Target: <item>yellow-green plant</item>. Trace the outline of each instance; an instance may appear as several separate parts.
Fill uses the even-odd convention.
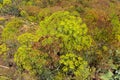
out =
[[[0,45],[0,56],[3,57],[4,60],[6,60],[7,56],[7,51],[9,51],[9,49],[5,43],[4,43]]]
[[[0,2],[0,10],[3,6]]]
[[[34,35],[30,33],[23,33],[25,34],[21,34],[20,37],[19,35],[17,39],[20,44],[22,45],[26,45],[30,46],[32,43],[33,42],[37,41],[37,37]]]
[[[5,6],[7,6],[13,3],[12,2],[11,0],[0,0],[0,9],[1,9]]]
[[[88,67],[88,63],[81,57],[72,53],[67,53],[67,54],[60,56],[60,61],[59,62],[62,67],[62,71],[65,73],[70,73],[71,71],[71,74],[74,74],[76,78],[80,80],[84,80],[89,76],[90,72]]]
[[[36,32],[39,37],[41,38],[42,37],[46,37],[44,36],[52,37],[50,36],[54,37],[53,40],[54,42],[54,39],[59,41],[57,42],[60,42],[60,46],[62,47],[63,51],[71,51],[75,50],[80,51],[81,49],[85,49],[90,47],[91,45],[92,40],[90,35],[88,35],[88,29],[85,23],[83,23],[81,18],[79,17],[77,17],[66,11],[60,11],[53,13],[50,17],[46,17],[45,20],[40,22],[40,26],[39,30],[36,31],[38,32]]]
[[[24,10],[23,10],[20,12],[21,16],[26,17],[28,17],[29,16],[27,12]]]
[[[12,1],[10,0],[3,0],[3,5],[8,5],[12,3]]]
[[[4,54],[8,49],[6,45],[7,44],[1,44],[0,47],[0,54]]]
[[[43,20],[45,17],[50,16],[51,12],[49,9],[50,8],[45,8],[41,10],[38,14],[38,16],[37,16],[39,21]]]
[[[6,24],[4,30],[3,28],[2,37],[3,41],[10,41],[16,39],[18,35],[20,27],[21,27],[23,22],[22,21],[21,19],[15,18],[11,20]]]
[[[21,45],[23,46],[20,46],[14,56],[14,60],[19,68],[22,69],[26,69],[24,70],[28,71],[33,74],[41,74],[42,73],[42,69],[46,62],[46,59],[44,59],[48,56],[47,55],[42,53],[37,50],[33,49],[32,48],[25,45]]]
[[[116,39],[119,41],[120,41],[120,21],[118,17],[119,16],[114,15],[111,21],[113,28],[113,34],[114,34]]]

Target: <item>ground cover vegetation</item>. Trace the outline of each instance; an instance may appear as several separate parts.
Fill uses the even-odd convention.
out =
[[[0,0],[0,80],[120,80],[120,0]]]

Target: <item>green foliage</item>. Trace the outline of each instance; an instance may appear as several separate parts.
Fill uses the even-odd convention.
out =
[[[4,54],[8,49],[6,45],[7,44],[3,44],[1,45],[0,46],[0,54]]]
[[[114,63],[119,64],[120,64],[120,48],[119,48],[115,50],[115,56],[113,57]]]
[[[0,76],[0,80],[13,80],[5,76]]]
[[[29,16],[27,17],[29,21],[33,22],[37,21],[37,18],[34,16]]]
[[[8,5],[12,3],[12,1],[10,0],[3,0],[3,5]]]
[[[117,69],[115,72],[114,76],[113,77],[114,80],[120,80],[120,69]]]
[[[3,65],[3,67],[0,71],[1,72],[0,76],[0,80],[11,80],[8,77],[12,79],[29,80],[87,80],[120,80],[120,69],[118,69],[120,62],[120,9],[119,0],[0,0],[0,58],[0,65]],[[9,66],[12,68],[7,71],[7,69],[3,69],[5,66]],[[4,57],[5,54],[5,59]]]
[[[30,43],[37,41],[37,37],[34,35],[30,33],[23,33],[25,34],[21,34],[20,37],[19,35],[17,39],[21,45],[28,45],[28,46],[32,44]]]
[[[101,79],[104,80],[114,80],[112,79],[113,73],[110,71],[107,72],[107,73],[101,76]]]
[[[59,60],[60,65],[64,66],[62,67],[62,71],[66,73],[72,72],[72,74],[74,74],[77,78],[77,79],[81,80],[85,80],[88,76],[90,73],[88,66],[88,63],[79,56],[76,55],[72,53],[68,53],[68,54],[60,56],[60,62]]]
[[[28,15],[28,13],[24,10],[23,9],[20,13],[22,17],[27,17]]]
[[[17,6],[11,5],[7,6],[1,6],[1,7],[0,13],[3,15],[9,15],[20,16],[20,11]]]
[[[43,20],[45,17],[50,16],[51,13],[49,9],[47,8],[42,9],[39,13],[38,16],[37,16],[39,21]]]
[[[4,6],[4,5],[8,5],[12,3],[12,0],[0,0],[0,4]]]
[[[96,42],[103,43],[105,43],[110,42],[112,36],[110,32],[109,34],[109,31],[107,29],[103,28],[99,29],[101,28],[95,28],[94,31],[94,37],[93,35],[95,41],[96,39]]]
[[[0,10],[3,6],[0,2]]]
[[[20,12],[18,8],[18,5],[16,5],[16,1],[14,0],[15,1],[11,0],[2,0],[0,4],[0,14],[3,15],[11,15],[20,16],[19,12]],[[19,1],[20,0],[18,0],[18,1]]]
[[[118,17],[119,16],[114,15],[111,21],[113,28],[113,34],[114,34],[116,39],[119,41],[120,41],[120,21]]]
[[[42,43],[43,46],[49,45],[53,43],[53,39],[50,37],[48,38],[43,40]]]
[[[114,71],[114,73],[111,71],[109,71],[101,76],[101,79],[104,80],[120,80],[120,69],[118,69]]]
[[[37,21],[37,17],[35,16],[31,16],[24,10],[23,9],[20,13],[21,16],[32,22],[33,22]]]
[[[35,50],[30,47],[23,45],[21,47],[20,46],[14,56],[14,61],[16,62],[17,66],[19,66],[20,69],[24,69],[28,71],[30,71],[31,74],[41,74],[42,73],[42,69],[46,62],[45,58],[48,56],[44,54],[39,52],[40,51]]]
[[[6,24],[4,30],[3,28],[2,37],[3,41],[8,41],[16,39],[19,32],[19,28],[21,27],[23,22],[19,19],[15,18],[16,19],[13,19]]]
[[[54,80],[53,77],[52,71],[46,68],[44,68],[44,69],[40,76],[40,80]]]
[[[60,1],[62,0],[34,0],[34,2],[37,6],[38,5],[43,8],[50,6],[52,6],[59,2]]]
[[[54,80],[64,80],[65,75],[59,72],[55,75],[57,76],[54,76]]]
[[[87,24],[82,23],[82,21],[80,17],[76,17],[70,14],[69,12],[65,11],[61,11],[57,12],[53,14],[49,17],[46,17],[45,20],[40,22],[40,27],[38,31],[37,29],[37,34],[40,38],[44,36],[52,36],[56,37],[53,39],[57,39],[59,43],[59,39],[61,42],[60,44],[64,51],[69,51],[67,50],[71,51],[76,50],[80,51],[81,49],[85,49],[90,47],[91,45],[92,40],[90,35],[87,34],[88,30],[87,26],[85,25]]]

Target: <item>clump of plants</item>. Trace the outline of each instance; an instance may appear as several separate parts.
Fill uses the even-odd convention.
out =
[[[73,53],[67,53],[67,54],[60,56],[60,61],[59,62],[61,66],[63,73],[68,74],[75,77],[77,80],[83,80],[87,79],[90,73],[90,71],[88,67],[88,63],[81,57],[77,55],[76,55]]]
[[[19,34],[19,32],[20,26],[21,28],[23,23],[21,19],[15,18],[13,19],[8,22],[7,23],[5,26],[4,30],[3,28],[2,37],[3,41],[7,42],[14,41],[17,37]]]
[[[29,71],[30,74],[35,75],[39,74],[39,76],[42,72],[43,67],[44,68],[46,61],[46,59],[44,59],[48,56],[45,54],[44,54],[41,52],[37,50],[32,49],[32,48],[25,45],[21,45],[23,46],[20,46],[14,56],[14,60],[21,71],[25,71],[23,70],[28,71]]]
[[[92,39],[90,35],[88,35],[88,29],[85,23],[83,23],[81,18],[79,17],[74,16],[68,12],[66,11],[58,11],[60,12],[53,13],[50,17],[46,17],[45,20],[40,22],[40,26],[39,31],[38,29],[36,33],[39,37],[40,38],[47,36],[46,37],[51,37],[54,40],[52,41],[56,40],[54,41],[58,40],[56,41],[59,42],[61,49],[62,47],[63,52],[78,51],[83,50],[81,49],[86,49],[90,47],[92,42]],[[47,42],[47,38],[46,39]]]
[[[37,37],[34,35],[30,33],[23,33],[25,34],[21,34],[20,37],[19,35],[17,39],[21,45],[24,45],[31,46],[33,42],[37,41]]]

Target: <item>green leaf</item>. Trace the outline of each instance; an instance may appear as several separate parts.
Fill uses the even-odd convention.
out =
[[[110,80],[112,78],[113,74],[111,71],[108,71],[108,72],[101,76],[100,78],[103,80]]]

